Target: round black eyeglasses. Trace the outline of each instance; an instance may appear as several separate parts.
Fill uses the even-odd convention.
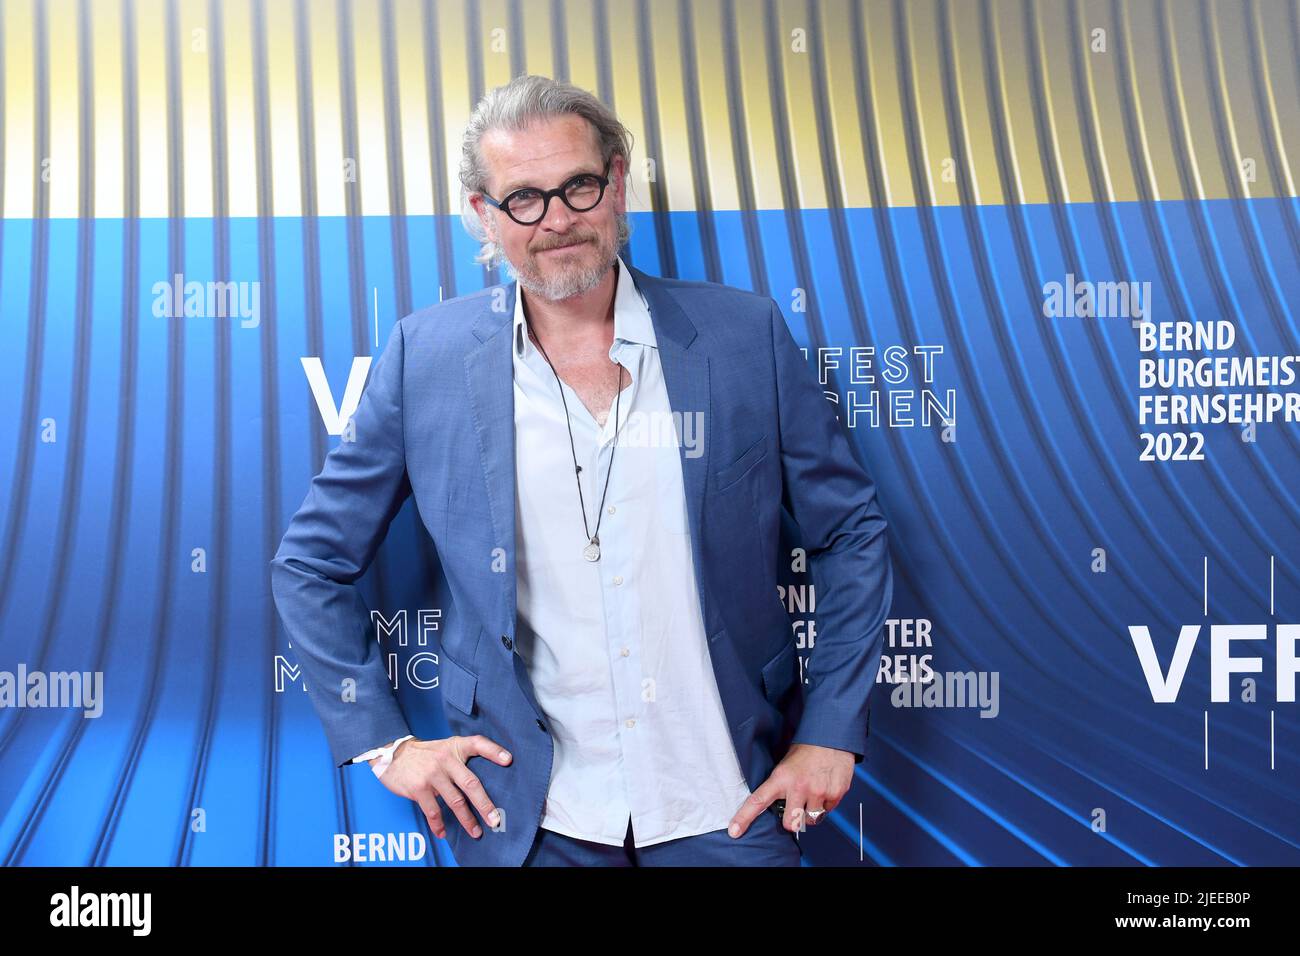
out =
[[[530,187],[525,187],[514,191],[499,202],[482,191],[484,200],[505,212],[512,220],[521,225],[534,225],[545,217],[551,199],[558,196],[573,212],[586,212],[596,207],[601,201],[609,181],[607,175],[611,163],[607,161],[602,175],[586,173],[575,176],[558,188],[546,191]]]

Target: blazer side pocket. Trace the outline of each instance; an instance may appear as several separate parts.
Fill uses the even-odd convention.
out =
[[[478,676],[454,660],[443,651],[440,656],[439,683],[445,703],[473,717]]]

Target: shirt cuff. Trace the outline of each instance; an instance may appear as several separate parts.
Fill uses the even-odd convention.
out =
[[[394,741],[387,746],[370,750],[353,758],[352,763],[358,763],[365,762],[378,757],[379,761],[371,767],[378,779],[392,762],[393,756],[398,745],[405,740],[413,739],[414,735],[409,734]]]

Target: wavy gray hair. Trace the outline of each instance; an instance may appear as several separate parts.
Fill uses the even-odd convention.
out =
[[[491,239],[469,201],[470,193],[485,192],[488,176],[480,149],[482,136],[491,129],[522,130],[538,120],[570,114],[584,117],[596,133],[603,165],[615,155],[623,156],[624,176],[629,168],[632,136],[610,108],[590,92],[565,82],[538,75],[524,74],[486,93],[477,104],[467,124],[463,139],[459,175],[461,183],[461,214],[464,227],[482,246],[474,261],[489,266],[499,265],[504,259],[503,249]],[[630,226],[624,213],[619,217],[616,247],[621,249],[630,235]]]

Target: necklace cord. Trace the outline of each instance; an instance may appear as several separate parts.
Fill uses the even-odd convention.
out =
[[[615,429],[614,441],[611,451],[611,459],[598,511],[595,534],[589,530],[585,506],[579,474],[581,470],[576,457],[576,447],[572,432],[571,417],[569,413],[562,383],[555,368],[535,331],[530,326],[529,331],[556,379],[566,414],[566,419],[575,469],[575,481],[577,482],[585,534],[591,542],[599,544],[598,533],[603,513],[619,432],[619,411],[621,403],[623,365],[615,363],[618,367],[618,379],[616,384]]]

